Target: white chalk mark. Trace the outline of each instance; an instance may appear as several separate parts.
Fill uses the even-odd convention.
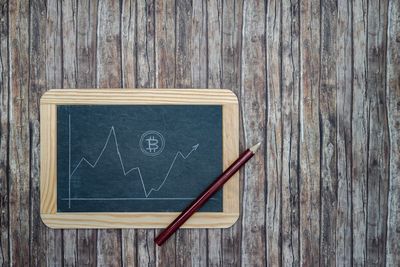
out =
[[[127,172],[125,169],[121,154],[120,154],[118,142],[115,131],[114,126],[112,126],[109,133],[106,141],[99,155],[93,164],[84,157],[83,156],[77,165],[69,176],[69,184],[71,179],[71,178],[83,162],[86,162],[91,168],[95,168],[100,159],[108,145],[111,136],[114,136],[115,145],[124,176],[126,176],[134,170],[137,170],[140,178],[144,193],[146,198],[148,198],[150,194],[154,191],[159,191],[165,183],[175,163],[176,159],[180,156],[185,160],[198,148],[199,144],[194,145],[191,150],[188,154],[184,155],[179,151],[176,154],[169,168],[167,173],[162,182],[157,188],[151,188],[148,192],[146,189],[142,175],[139,167],[130,168]],[[71,199],[70,195],[71,191],[69,187],[69,199]]]
[[[198,144],[194,146],[193,146],[191,151],[185,156],[179,151],[176,154],[165,177],[163,181],[158,188],[151,188],[149,192],[148,192],[146,197],[153,191],[159,191],[162,187],[166,181],[169,175],[176,160],[179,154],[185,161],[189,156],[190,154],[198,148],[199,144]]]
[[[69,188],[69,209],[71,206],[71,200],[70,202],[71,196],[71,117],[69,113],[69,186],[68,184]]]
[[[79,201],[83,200],[94,201],[113,200],[193,200],[197,198],[69,198],[62,198],[62,200],[67,201],[65,200],[75,201]],[[217,201],[219,199],[213,198],[208,199]]]
[[[150,130],[142,134],[141,139],[140,137],[139,145],[142,152],[144,154],[147,156],[156,156],[161,154],[164,149],[165,145],[165,140],[162,134],[154,130]],[[146,149],[143,145],[144,141],[148,141],[148,146]],[[158,136],[158,139],[154,138],[154,136]],[[160,145],[158,145],[158,144],[160,140]],[[147,139],[145,138],[148,137]]]

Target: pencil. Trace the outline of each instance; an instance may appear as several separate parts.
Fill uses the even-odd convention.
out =
[[[257,144],[248,149],[240,155],[238,159],[231,164],[223,173],[186,208],[174,221],[155,238],[155,243],[160,246],[173,234],[177,231],[177,229],[181,226],[199,209],[238,171],[249,159],[253,157],[255,153],[258,149],[262,143],[257,143]]]

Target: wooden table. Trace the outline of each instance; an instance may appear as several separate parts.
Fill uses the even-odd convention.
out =
[[[317,265],[400,265],[400,1],[315,1],[211,1],[93,1],[0,1],[0,210],[0,264],[17,266],[71,266],[76,265],[123,266],[208,266]],[[241,112],[241,149],[263,140],[263,148],[241,173],[241,218],[232,228],[221,230],[181,230],[163,247],[157,248],[152,241],[158,230],[54,230],[44,227],[39,216],[39,131],[40,115],[38,109],[40,96],[49,88],[124,87],[230,88],[239,96]]]

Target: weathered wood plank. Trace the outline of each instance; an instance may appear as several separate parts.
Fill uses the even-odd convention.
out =
[[[222,84],[222,11],[222,0],[208,0],[207,3],[207,49],[207,61],[208,64],[207,69],[207,88],[221,88]],[[222,247],[221,241],[222,235],[221,229],[209,229],[207,232],[207,266],[222,266]]]
[[[137,261],[136,265],[139,266],[155,266],[155,259],[154,230],[137,230],[136,235],[136,246],[137,252],[136,250]]]
[[[337,116],[336,108],[337,80],[336,66],[337,50],[336,36],[337,30],[337,14],[338,10],[336,1],[325,1],[321,3],[321,39],[320,94],[319,99],[320,125],[321,129],[320,144],[320,155],[321,193],[320,238],[320,264],[324,266],[336,266],[336,241],[337,203]]]
[[[121,70],[121,53],[120,30],[120,10],[119,1],[99,1],[98,7],[97,42],[97,87],[104,88],[117,88],[121,86],[121,79],[122,75]],[[97,264],[101,266],[118,266],[122,265],[121,250],[121,230],[98,230],[97,237]]]
[[[320,263],[320,248],[319,246],[320,238],[320,145],[319,104],[320,70],[320,2],[312,0],[300,2],[300,66],[301,70],[300,87],[300,182],[300,259],[300,265],[309,266],[318,266]]]
[[[122,6],[121,8],[122,12],[121,25],[121,42],[122,86],[124,88],[134,88],[136,83],[136,52],[135,48],[136,34],[136,2],[129,0],[125,0],[121,2]],[[136,248],[137,244],[136,239],[136,231],[132,229],[123,229],[121,235],[122,242],[121,246],[122,252],[122,266],[135,266],[137,261],[136,252]]]
[[[175,53],[176,63],[175,69],[176,77],[176,87],[181,87],[186,88],[190,87],[199,88],[205,88],[207,84],[207,32],[206,9],[206,2],[197,0],[192,3],[180,1],[176,1],[176,55]],[[207,263],[207,245],[207,237],[206,230],[190,229],[180,230],[176,233],[176,262],[177,266],[205,266]],[[187,247],[192,248],[187,251]]]
[[[47,2],[46,45],[46,84],[47,88],[61,88],[63,79],[62,76],[62,32],[61,28],[62,24],[61,19],[61,5],[56,1]],[[41,245],[46,246],[45,251],[47,260],[46,265],[51,266],[58,266],[62,265],[63,258],[62,253],[62,231],[46,228],[44,241]]]
[[[96,86],[96,80],[97,44],[97,1],[77,1],[76,18],[77,16],[76,43],[77,57],[76,61],[77,67],[76,79],[78,88],[92,88]]]
[[[400,210],[400,120],[400,21],[399,17],[400,11],[400,1],[389,1],[388,14],[387,46],[386,77],[386,99],[389,134],[389,142],[390,146],[388,156],[390,161],[389,174],[388,211],[387,228],[386,262],[386,266],[399,266],[400,264]]]
[[[62,1],[61,13],[62,21],[62,46],[63,50],[62,59],[63,78],[62,85],[63,88],[75,88],[77,84],[76,80],[77,70],[76,45],[76,36],[77,24],[76,9],[77,11],[76,1],[71,0]],[[75,266],[77,262],[77,230],[63,230],[63,262],[64,266]]]
[[[138,88],[155,87],[155,55],[154,51],[155,47],[155,19],[154,15],[155,9],[153,1],[145,0],[147,1],[138,1],[136,4],[136,33],[137,31],[136,38],[137,57],[136,68],[136,85]],[[156,261],[154,237],[155,239],[155,230],[136,230],[137,248],[137,266],[154,266]]]
[[[266,173],[267,179],[266,190],[266,241],[267,251],[266,260],[269,265],[276,266],[281,265],[281,231],[282,219],[281,215],[282,161],[282,113],[281,60],[281,1],[268,1],[266,8],[266,60],[267,82],[267,108],[266,112],[267,116],[266,135]]]
[[[97,31],[97,86],[103,88],[115,88],[121,86],[121,53],[120,30],[120,8],[119,1],[99,1],[98,6],[98,11],[97,18],[98,16]]]
[[[191,30],[190,34],[186,36],[190,50],[191,56],[186,59],[189,66],[190,73],[188,79],[190,82],[190,86],[194,88],[207,88],[207,16],[207,5],[205,1],[194,0],[192,4],[190,14]],[[207,266],[207,245],[203,245],[207,243],[207,233],[205,229],[191,229],[182,235],[187,237],[187,244],[176,242],[176,250],[181,251],[180,255],[184,255],[182,263],[182,266],[186,266],[189,264],[193,266]],[[186,250],[187,247],[191,247],[191,251]],[[176,65],[176,72],[178,68]],[[181,65],[182,67],[186,65]]]
[[[175,79],[176,87],[179,88],[183,87],[184,88],[190,87],[191,83],[191,68],[190,64],[191,50],[191,43],[189,37],[191,36],[192,28],[192,7],[189,2],[178,1],[176,4],[176,33],[175,31],[176,39],[176,43],[175,62],[176,66],[175,75]]]
[[[97,40],[96,36],[97,22],[97,1],[78,1],[76,10],[74,12],[76,15],[76,75],[76,88],[92,88],[96,87],[96,68]],[[76,240],[77,244],[77,266],[96,266],[97,256],[97,230],[86,229],[88,230],[77,230]]]
[[[77,10],[76,1],[70,0],[66,0],[62,2],[62,15],[61,13],[62,21],[62,46],[63,52],[62,56],[63,80],[62,84],[63,88],[76,88],[77,64],[76,48],[77,32]]]
[[[176,50],[175,41],[175,4],[176,6],[175,0],[171,0],[167,1],[156,1],[155,12],[155,62],[156,88],[175,88],[175,48]],[[176,255],[175,238],[172,238],[162,246],[155,246],[156,250],[156,264],[159,266],[176,266]],[[159,230],[154,234],[158,235],[162,230]]]
[[[191,36],[192,28],[192,19],[192,7],[189,3],[180,1],[175,3],[176,5],[176,27],[175,37],[176,41],[175,64],[176,64],[175,77],[175,81],[177,89],[181,87],[185,88],[189,87],[191,83],[191,68],[190,64],[191,50],[190,51],[191,43],[189,37]]]
[[[77,266],[96,266],[97,260],[97,230],[93,230],[87,229],[89,230],[77,230]]]
[[[136,44],[137,50],[137,62],[136,66],[137,70],[137,87],[155,87],[155,57],[154,53],[155,45],[155,19],[154,15],[155,9],[153,1],[146,0],[137,2],[137,24],[136,28],[137,34]]]
[[[166,1],[156,1],[155,12],[155,47],[156,87],[159,88],[171,88],[175,86],[175,32],[176,21],[175,20],[175,7],[176,5],[175,0],[170,0]]]
[[[30,155],[29,146],[25,145],[30,143],[29,130],[29,13],[29,1],[19,1],[10,3],[8,16],[9,20],[9,41],[10,45],[9,50],[10,62],[9,69],[10,73],[9,90],[9,163],[8,178],[9,200],[9,231],[10,265],[25,266],[29,265],[29,208],[30,174],[29,176]]]
[[[136,234],[135,230],[131,229],[123,229],[122,232],[122,261],[122,266],[136,266],[136,244],[137,246],[136,238]]]
[[[366,75],[367,73],[367,53],[366,49],[367,43],[367,6],[365,1],[354,1],[353,6],[353,26],[353,67],[352,126],[352,214],[353,244],[353,259],[352,263],[356,266],[363,266],[366,262],[366,240],[367,218],[367,190],[368,138],[368,123],[369,105],[367,101]]]
[[[222,16],[222,88],[227,88],[232,90],[237,96],[240,102],[240,77],[241,39],[242,17],[242,8],[243,4],[241,0],[237,1],[223,1]],[[241,245],[240,241],[241,235],[241,223],[242,219],[240,216],[238,220],[231,228],[222,230],[222,266],[240,266],[240,257]],[[240,146],[240,151],[244,151],[243,127],[240,126],[239,140]],[[243,181],[244,171],[243,168],[240,172],[240,184],[239,188],[243,188]],[[242,191],[241,189],[240,204],[242,197]],[[238,125],[242,125],[241,121]]]
[[[388,153],[389,149],[388,144],[388,126],[386,106],[385,102],[386,88],[386,41],[388,1],[383,0],[381,1],[368,1],[367,48],[368,57],[367,60],[367,103],[369,103],[368,124],[368,149],[367,192],[368,196],[367,213],[367,235],[366,250],[367,252],[366,265],[371,266],[383,266],[385,261],[386,245],[387,208],[388,186],[388,174],[389,166]]]
[[[41,96],[46,89],[46,24],[47,20],[46,13],[46,1],[36,1],[30,4],[30,70],[29,110],[30,132],[30,153],[31,157],[30,164],[30,171],[31,187],[30,200],[31,204],[30,211],[30,264],[32,266],[45,266],[48,256],[46,246],[47,242],[46,235],[47,230],[40,217],[40,194],[39,190],[40,160],[40,132],[39,134],[40,122],[39,105]]]
[[[221,0],[207,0],[207,34],[208,50],[207,83],[209,88],[221,88],[222,84],[222,18],[222,5],[223,5]]]
[[[337,4],[338,8],[337,20],[336,55],[337,103],[337,193],[337,202],[336,237],[336,264],[340,266],[351,266],[352,260],[352,227],[351,223],[352,211],[352,190],[351,186],[352,160],[351,162],[352,148],[351,142],[352,134],[352,124],[351,120],[352,104],[352,41],[351,43],[352,34],[351,30],[352,16],[351,3],[343,0],[339,0]]]
[[[121,10],[122,14],[121,23],[121,45],[122,83],[122,87],[129,88],[134,88],[136,83],[136,2],[131,0],[123,0]]]
[[[298,266],[300,262],[299,247],[299,225],[300,221],[299,198],[299,135],[300,131],[299,126],[299,117],[300,113],[299,106],[299,84],[300,80],[299,49],[299,26],[300,22],[299,13],[299,1],[282,1],[282,8],[282,82],[281,86],[282,94],[282,137],[283,141],[282,154],[282,182],[281,202],[282,217],[281,221],[282,225],[282,246],[281,250],[282,258],[282,264],[285,266]]]
[[[8,200],[8,155],[9,133],[8,115],[9,105],[9,57],[8,53],[9,49],[8,42],[8,20],[6,19],[8,14],[8,1],[0,1],[0,79],[0,265],[7,266],[10,264],[9,241],[9,232],[8,228],[9,224]]]
[[[191,29],[190,34],[186,36],[187,41],[180,39],[182,45],[186,42],[188,42],[186,47],[189,51],[187,55],[190,58],[186,58],[191,64],[190,72],[188,78],[191,78],[191,86],[194,88],[207,88],[207,55],[208,51],[207,36],[208,36],[207,29],[207,6],[206,1],[194,0],[191,7],[189,19],[188,21],[179,21],[179,23],[186,23],[191,22],[191,24],[187,29]],[[182,12],[185,10],[181,10],[180,15],[180,19],[183,19]],[[176,55],[178,57],[178,50]]]
[[[243,187],[244,193],[243,197],[241,251],[242,255],[241,260],[241,264],[247,266],[262,266],[266,265],[265,244],[265,158],[265,141],[266,99],[265,40],[265,9],[264,2],[251,3],[246,1],[243,8],[242,47],[242,57],[241,106],[242,110],[245,144],[246,148],[261,141],[262,145],[257,153],[245,167],[245,174]]]

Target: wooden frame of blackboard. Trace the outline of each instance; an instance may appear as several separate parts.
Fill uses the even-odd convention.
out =
[[[171,212],[57,212],[57,114],[56,109],[57,105],[172,105],[221,105],[223,114],[223,167],[225,168],[239,156],[239,119],[238,100],[234,93],[225,89],[96,89],[51,89],[42,96],[40,104],[40,130],[41,152],[40,189],[40,213],[42,220],[48,227],[55,228],[164,228],[180,213]],[[227,228],[234,224],[239,216],[239,175],[237,174],[225,184],[223,192],[223,212],[203,212],[197,213],[184,224],[182,228]]]

